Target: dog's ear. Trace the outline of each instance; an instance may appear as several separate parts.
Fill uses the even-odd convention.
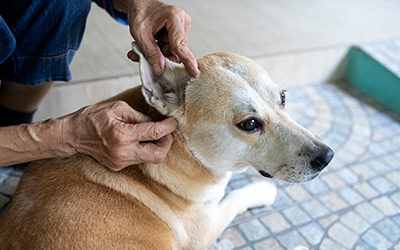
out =
[[[153,73],[149,64],[136,43],[132,43],[133,50],[139,57],[139,67],[142,86],[142,92],[148,104],[157,109],[161,114],[166,115],[173,116],[177,118],[183,114],[184,96],[185,89],[191,78],[186,71],[183,65],[171,61],[166,58],[165,68],[164,72],[161,76],[157,76]]]

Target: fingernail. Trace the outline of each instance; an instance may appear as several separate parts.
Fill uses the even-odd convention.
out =
[[[161,66],[158,64],[153,64],[152,67],[153,73],[158,76],[161,76],[163,72],[162,71]]]

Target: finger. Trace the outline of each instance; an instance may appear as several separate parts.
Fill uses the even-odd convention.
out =
[[[143,123],[137,124],[135,125],[136,135],[137,133],[136,141],[142,142],[158,140],[167,135],[175,131],[177,124],[176,120],[171,117],[159,122],[147,123]]]
[[[152,34],[147,32],[148,31],[143,31],[147,33],[141,33],[139,38],[136,40],[143,53],[143,54],[147,60],[154,74],[158,76],[161,76],[164,70],[165,64],[165,59]]]
[[[138,160],[142,162],[159,163],[163,161],[166,157],[168,153],[173,142],[173,137],[169,134],[156,141],[156,143],[142,143],[138,144],[140,145],[137,152]]]
[[[197,61],[187,46],[182,49],[178,50],[177,49],[176,55],[177,53],[177,56],[184,65],[186,69],[191,76],[197,76],[199,72],[198,67]]]
[[[188,33],[186,33],[187,28],[181,28],[177,25],[171,25],[168,30],[168,34],[170,43],[170,49],[173,54],[175,54],[184,65],[189,74],[193,76],[197,76],[198,72],[198,67],[197,62],[194,56],[188,47],[187,36]]]

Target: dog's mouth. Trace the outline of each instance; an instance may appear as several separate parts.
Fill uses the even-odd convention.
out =
[[[273,178],[273,176],[266,172],[262,170],[259,170],[259,173],[263,176],[267,178]]]

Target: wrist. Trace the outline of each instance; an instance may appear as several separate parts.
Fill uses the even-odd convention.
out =
[[[77,153],[76,141],[76,137],[73,124],[71,117],[71,115],[67,115],[54,120],[55,124],[54,128],[55,132],[55,137],[57,141],[61,148],[60,147],[61,152],[67,156],[71,156]]]

